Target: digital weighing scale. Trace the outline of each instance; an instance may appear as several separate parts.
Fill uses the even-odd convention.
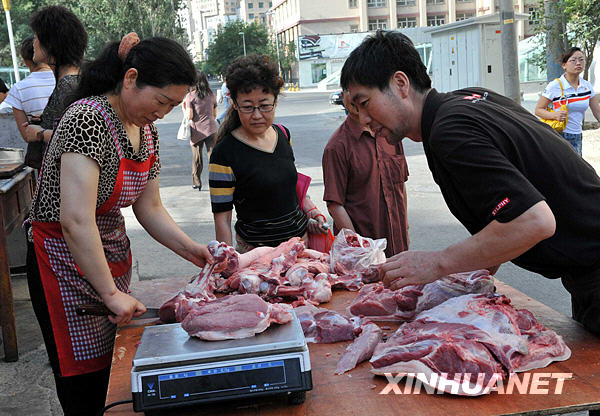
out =
[[[296,405],[304,401],[305,391],[313,389],[309,353],[301,326],[293,311],[293,320],[288,324],[272,326],[262,333],[249,338],[223,341],[205,341],[189,336],[181,327],[180,323],[146,327],[133,360],[131,379],[134,410],[139,412],[148,410],[226,400],[287,393],[289,402]]]

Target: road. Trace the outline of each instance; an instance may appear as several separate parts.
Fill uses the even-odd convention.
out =
[[[309,193],[324,213],[327,209],[322,201],[323,190],[321,164],[321,155],[329,137],[346,117],[340,106],[329,105],[327,92],[292,93],[287,91],[280,96],[275,121],[283,124],[290,129],[298,170],[314,178]],[[421,144],[405,139],[404,143],[410,174],[407,184],[408,198],[408,218],[410,226],[411,249],[428,251],[441,249],[470,235],[451,214],[445,204],[438,187],[434,182],[428,168]],[[197,241],[206,241],[215,238],[208,192],[204,190],[198,193],[197,204],[192,204],[193,209],[185,208],[183,200],[189,198],[193,192],[191,186],[191,154],[188,143],[174,140],[182,111],[178,108],[157,124],[160,132],[162,169],[161,178],[161,193],[169,188],[169,198],[163,197],[165,204],[176,220]],[[541,302],[570,317],[570,297],[558,280],[550,280],[507,263],[500,268],[496,277]],[[165,269],[155,261],[156,256],[169,255],[162,247],[143,238],[136,248],[136,234],[131,235],[133,227],[144,233],[133,220],[128,226],[135,252],[142,253],[137,266],[140,280],[173,274],[171,270]],[[194,268],[183,261],[178,267],[181,272],[193,273]],[[208,184],[206,169],[203,173],[203,183]],[[533,108],[534,102],[525,102],[526,108]],[[173,267],[170,261],[165,267]]]

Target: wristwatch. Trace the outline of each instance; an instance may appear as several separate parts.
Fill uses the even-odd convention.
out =
[[[44,141],[44,132],[47,130],[42,128],[43,129],[39,130],[36,134],[36,138],[39,140],[37,141]]]

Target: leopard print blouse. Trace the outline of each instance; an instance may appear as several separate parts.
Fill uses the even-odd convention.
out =
[[[51,222],[58,222],[60,218],[60,166],[62,154],[71,152],[84,155],[96,161],[100,167],[100,171],[96,207],[100,207],[112,194],[119,168],[119,158],[112,136],[105,120],[98,110],[84,104],[79,104],[70,107],[61,119],[53,135],[44,158],[43,176],[31,208],[30,218],[32,221]],[[116,129],[125,158],[142,162],[147,160],[149,156],[147,144],[141,128],[142,139],[137,155],[127,137],[124,127],[106,96],[97,96],[89,98],[97,102],[106,109]],[[150,170],[148,180],[152,180],[158,176],[160,169],[160,163],[158,155],[158,133],[155,125],[150,124],[156,157],[156,161]]]

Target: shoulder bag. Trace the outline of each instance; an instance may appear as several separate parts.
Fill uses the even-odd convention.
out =
[[[567,117],[563,121],[552,119],[541,119],[541,121],[551,126],[555,130],[559,133],[563,132],[567,125],[568,119],[568,114],[567,112]],[[561,94],[560,101],[561,105],[558,111],[564,110],[568,112],[566,97],[565,99],[562,83],[559,78],[555,78],[559,83],[561,90]],[[556,111],[552,108],[547,108],[547,111],[553,112]]]

